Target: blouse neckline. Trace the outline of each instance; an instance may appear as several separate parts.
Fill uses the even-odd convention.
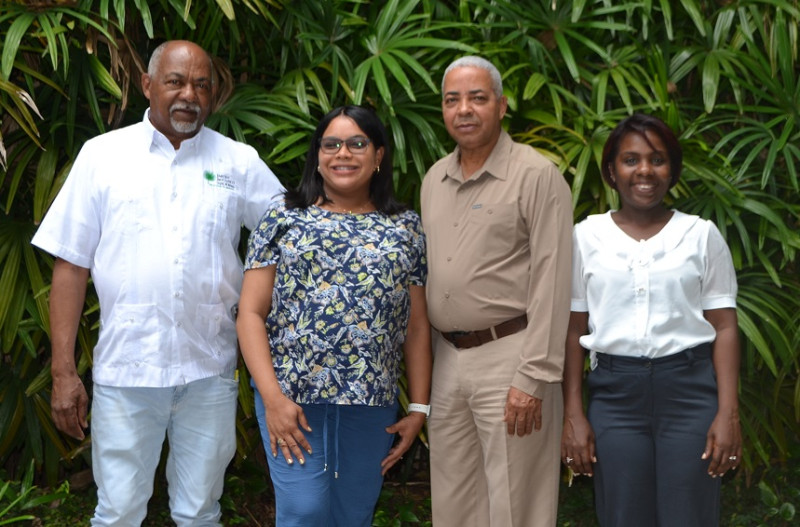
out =
[[[645,240],[638,240],[630,236],[616,224],[610,214],[615,210],[610,210],[604,214],[597,216],[601,222],[606,224],[597,233],[605,232],[610,233],[614,240],[623,246],[658,246],[667,251],[672,249],[677,246],[694,223],[698,221],[699,217],[683,213],[673,208],[673,215],[660,231],[651,237]]]

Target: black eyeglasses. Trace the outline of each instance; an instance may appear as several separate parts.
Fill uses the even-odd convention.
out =
[[[362,136],[354,136],[344,140],[336,137],[323,137],[320,141],[320,148],[323,153],[328,154],[335,154],[339,152],[343,144],[347,145],[348,150],[353,154],[361,154],[365,152],[371,141],[367,138]]]

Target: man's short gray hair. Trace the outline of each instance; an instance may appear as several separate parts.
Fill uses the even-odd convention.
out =
[[[152,77],[157,73],[163,53],[169,42],[170,41],[166,41],[159,45],[152,53],[148,64],[148,68],[147,73]]]
[[[475,67],[487,70],[489,72],[492,83],[492,87],[493,91],[498,98],[502,97],[503,93],[502,80],[500,72],[490,61],[478,56],[464,56],[454,61],[446,68],[442,80],[442,91],[444,94],[444,84],[447,74],[454,69],[462,67]]]
[[[172,41],[165,41],[155,48],[151,55],[148,65],[147,73],[151,77],[155,76],[159,69],[162,56],[165,49]],[[216,84],[216,71],[210,55],[204,51],[208,57],[212,84]]]

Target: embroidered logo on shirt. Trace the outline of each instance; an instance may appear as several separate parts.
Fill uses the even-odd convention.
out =
[[[474,210],[482,208],[482,204],[476,204],[472,206],[473,211]]]
[[[236,182],[234,178],[227,174],[216,174],[207,170],[203,174],[203,176],[210,186],[230,190],[236,190]]]

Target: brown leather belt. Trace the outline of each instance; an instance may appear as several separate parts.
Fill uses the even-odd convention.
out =
[[[471,348],[511,335],[520,331],[527,327],[527,315],[521,315],[514,318],[487,329],[472,331],[441,332],[442,336],[457,348],[462,349]]]

